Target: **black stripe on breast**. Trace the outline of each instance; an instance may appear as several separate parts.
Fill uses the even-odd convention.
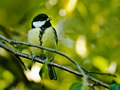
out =
[[[43,35],[45,31],[45,29],[43,28],[39,28],[41,29],[39,33],[39,39],[41,47],[42,45],[42,41],[41,40]]]
[[[56,29],[55,31],[54,27],[52,27],[54,31],[55,36],[56,44],[58,44],[58,39]]]
[[[44,33],[46,29],[45,28],[41,28],[39,35],[40,46],[41,45],[42,47],[42,41],[41,40]],[[55,36],[56,44],[58,44],[58,39],[56,30],[52,27],[54,31]]]

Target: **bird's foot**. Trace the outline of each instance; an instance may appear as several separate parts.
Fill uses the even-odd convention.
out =
[[[14,40],[12,40],[9,42],[13,47],[18,48],[18,46],[14,43],[17,41]]]
[[[32,55],[31,58],[31,60],[35,62],[34,59],[34,58],[38,57],[36,55]]]
[[[49,57],[45,58],[43,63],[45,64],[46,62],[47,64],[48,58]]]

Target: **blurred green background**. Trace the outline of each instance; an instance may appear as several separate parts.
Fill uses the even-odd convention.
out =
[[[113,80],[118,83],[120,83],[120,0],[0,0],[0,34],[8,38],[13,40],[17,40],[27,42],[27,34],[31,27],[31,21],[37,14],[44,13],[53,19],[51,22],[53,26],[57,30],[59,41],[58,50],[64,53],[72,58],[85,68],[91,71],[98,72],[109,73],[117,75],[117,79],[112,77],[103,75],[92,75],[102,81],[110,84]],[[78,82],[82,82],[80,77],[57,68],[55,68],[57,73],[58,79],[57,81],[50,80],[45,70],[43,78],[42,80],[39,76],[39,72],[42,64],[34,63],[27,59],[21,58],[24,63],[29,70],[25,71],[18,60],[14,56],[14,55],[1,48],[0,49],[0,90],[11,88],[9,89],[14,90],[39,90],[37,89],[46,90],[68,90],[73,83]],[[68,60],[60,55],[56,55],[54,62],[64,65],[72,69],[77,70],[76,66]],[[19,48],[15,50],[17,50],[30,55],[29,47],[25,46],[18,45]],[[11,47],[15,49],[12,45]]]

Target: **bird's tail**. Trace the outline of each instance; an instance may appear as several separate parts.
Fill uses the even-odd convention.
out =
[[[57,77],[54,67],[55,66],[47,65],[49,77],[51,80],[55,79],[53,80],[57,80]]]

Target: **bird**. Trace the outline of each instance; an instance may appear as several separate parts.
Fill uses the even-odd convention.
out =
[[[34,44],[49,48],[54,49],[56,49],[58,43],[58,39],[56,30],[55,29],[52,25],[50,21],[53,19],[49,17],[46,14],[42,13],[40,14],[39,14],[33,18],[32,23],[32,28],[33,29],[29,30],[28,35],[28,42]],[[31,52],[34,57],[34,55],[45,61],[47,60],[51,62],[53,61],[55,54],[52,52],[46,50],[33,47],[30,47]],[[53,80],[57,80],[57,76],[55,71],[54,66],[47,64],[48,74],[50,79]]]

